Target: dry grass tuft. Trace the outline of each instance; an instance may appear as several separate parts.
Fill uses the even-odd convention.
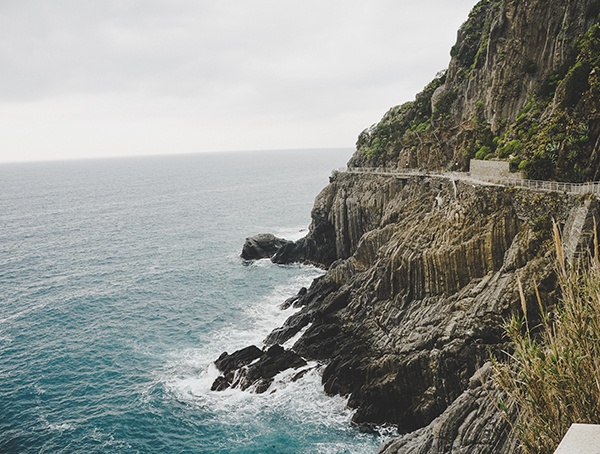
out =
[[[554,233],[557,255],[557,270],[561,292],[561,299],[557,307],[549,314],[538,293],[537,297],[542,320],[540,325],[529,329],[526,309],[523,316],[514,316],[507,322],[506,331],[515,347],[508,363],[494,362],[495,377],[500,387],[509,397],[508,401],[499,403],[508,412],[509,406],[516,405],[518,416],[513,428],[526,453],[553,453],[572,423],[600,423],[600,263],[598,259],[597,234],[595,234],[595,253],[584,266],[569,267],[565,262],[559,230],[555,224]],[[523,308],[527,307],[520,280],[519,291]]]

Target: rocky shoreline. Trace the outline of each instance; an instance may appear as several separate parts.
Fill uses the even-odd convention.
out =
[[[327,394],[348,396],[348,405],[356,410],[352,422],[365,428],[387,423],[398,428],[398,438],[382,446],[380,453],[517,453],[521,451],[509,428],[513,414],[500,411],[499,396],[489,365],[490,355],[506,361],[511,348],[505,336],[504,322],[511,314],[524,315],[518,288],[521,282],[531,327],[539,323],[536,290],[549,308],[557,299],[557,279],[554,267],[553,223],[560,225],[569,260],[575,260],[589,245],[599,213],[596,196],[486,185],[423,174],[400,176],[336,172],[315,201],[309,233],[296,243],[264,234],[247,239],[241,256],[248,260],[267,258],[276,263],[310,263],[326,270],[326,274],[285,304],[300,308],[265,339],[263,349],[256,346],[219,357],[217,366],[222,373],[213,388],[236,386],[264,392],[278,370],[301,368],[304,362],[315,361],[323,365],[322,383]],[[348,164],[354,168],[372,167],[440,171],[466,171],[471,159],[508,161],[528,178],[574,182],[600,180],[600,3],[596,0],[565,2],[555,0],[481,0],[459,31],[450,64],[411,102],[391,108],[378,123],[359,134],[356,151]],[[295,339],[289,350],[281,346]]]
[[[307,247],[300,252],[304,262],[319,263],[328,272],[286,303],[301,308],[265,339],[263,349],[253,346],[230,355],[224,354],[215,362],[222,373],[213,389],[232,386],[264,392],[275,374],[285,369],[302,367],[310,360],[324,364],[322,382],[327,394],[349,396],[348,405],[356,410],[352,422],[367,427],[392,423],[403,436],[384,448],[382,452],[450,452],[448,447],[456,445],[451,452],[514,452],[515,441],[508,435],[508,423],[499,410],[488,362],[491,352],[501,356],[508,347],[503,335],[503,319],[520,306],[516,280],[518,276],[525,284],[525,293],[533,299],[533,275],[541,292],[552,299],[555,284],[550,227],[542,222],[549,206],[565,230],[565,239],[574,234],[584,242],[587,237],[571,226],[583,202],[574,195],[477,185],[435,177],[394,178],[371,175],[341,174],[316,198],[309,235],[292,245],[298,250],[307,244],[324,247],[316,258]],[[587,228],[598,213],[595,202],[586,215]],[[302,331],[302,335],[289,350],[280,347]],[[332,258],[321,263],[325,250]]]

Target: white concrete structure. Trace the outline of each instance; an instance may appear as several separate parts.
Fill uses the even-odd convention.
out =
[[[503,161],[493,161],[470,159],[470,173],[472,177],[487,179],[506,178],[510,177],[510,166],[509,162]]]
[[[573,424],[570,428],[555,452],[555,454],[600,454],[600,425],[584,424]]]

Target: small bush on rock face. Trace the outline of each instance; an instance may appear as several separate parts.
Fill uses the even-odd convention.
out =
[[[485,159],[488,154],[489,154],[491,150],[489,146],[483,146],[476,152],[475,157],[476,159],[481,160]]]
[[[498,150],[498,157],[503,159],[507,158],[511,155],[516,155],[523,147],[523,143],[519,140],[512,140]]]
[[[554,226],[557,255],[557,268],[562,300],[552,312],[548,313],[539,294],[537,294],[541,323],[537,326],[529,326],[527,306],[520,282],[519,288],[524,316],[515,316],[507,323],[506,331],[515,348],[508,363],[494,362],[496,382],[509,396],[508,402],[500,403],[503,409],[516,404],[518,416],[514,429],[526,453],[553,453],[572,423],[598,423],[600,419],[600,297],[600,264],[597,253],[586,267],[568,267],[565,263],[558,228]]]

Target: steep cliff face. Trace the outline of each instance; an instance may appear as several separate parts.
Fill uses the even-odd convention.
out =
[[[585,218],[593,218],[596,208],[580,197],[564,194],[478,185],[465,181],[431,177],[405,177],[341,174],[317,197],[310,241],[321,242],[315,232],[333,230],[340,259],[330,264],[327,275],[316,281],[299,303],[304,307],[266,339],[267,346],[284,343],[305,329],[292,349],[305,358],[324,362],[323,382],[327,393],[349,395],[349,404],[357,409],[353,421],[360,424],[394,424],[406,436],[387,447],[385,452],[515,452],[515,441],[508,436],[508,424],[497,407],[495,389],[486,368],[489,355],[509,349],[503,337],[503,319],[520,308],[517,277],[525,284],[525,292],[532,302],[531,313],[535,312],[533,281],[547,300],[554,299],[555,281],[549,212],[564,227],[567,242],[572,229],[577,241],[582,237],[573,220],[585,209]]]
[[[380,122],[362,133],[357,141],[357,152],[351,160],[350,165],[467,169],[470,157],[508,159],[532,178],[581,181],[599,178],[600,94],[600,26],[598,22],[599,0],[556,1],[540,0],[483,0],[473,10],[467,22],[461,27],[447,72],[434,80],[414,101],[391,109]]]
[[[355,408],[354,422],[367,425],[394,424],[403,436],[382,447],[381,453],[516,453],[519,449],[497,404],[500,395],[490,376],[488,357],[511,350],[504,337],[503,321],[509,314],[521,311],[518,280],[523,283],[529,316],[536,318],[535,285],[547,304],[557,299],[551,231],[553,219],[562,226],[568,257],[575,259],[600,213],[595,198],[488,185],[442,177],[337,173],[315,201],[309,235],[297,242],[284,245],[271,260],[279,263],[308,262],[327,268],[327,273],[293,301],[301,309],[267,337],[264,348],[272,348],[299,336],[291,349],[303,358],[323,363],[323,384],[328,393],[349,396],[349,405]],[[483,0],[474,8],[467,22],[461,27],[448,70],[435,79],[412,102],[390,109],[379,123],[361,133],[350,165],[465,170],[471,157],[508,160],[532,177],[578,180],[600,178],[600,0]]]

